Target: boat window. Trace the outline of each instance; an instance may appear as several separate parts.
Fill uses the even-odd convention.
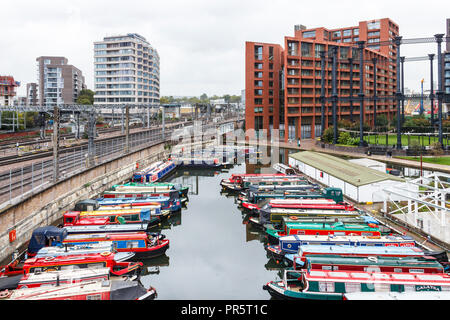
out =
[[[86,296],[86,300],[101,300],[101,294],[96,294],[92,295],[88,295]]]
[[[397,279],[403,279],[401,280],[408,279],[412,279],[410,280],[414,279],[414,276],[410,274],[406,273],[405,274],[401,273],[403,274],[392,274],[392,278]]]
[[[407,292],[411,292],[415,291],[415,285],[409,285],[405,284],[404,287],[404,291]]]
[[[390,292],[391,284],[387,283],[375,283],[374,286],[374,291],[377,292]]]
[[[361,284],[356,282],[352,282],[348,283],[346,281],[345,286],[345,291],[346,293],[353,292],[361,292]]]
[[[353,278],[365,278],[367,279],[371,277],[370,274],[364,273],[352,273],[351,276]]]
[[[68,218],[64,219],[66,220],[66,223],[72,223],[73,222],[73,218],[66,217]]]
[[[311,271],[309,274],[312,276],[322,277],[326,276],[326,273],[325,272],[317,271]]]
[[[441,286],[441,291],[450,291],[450,286],[446,285],[448,286],[442,285]]]
[[[127,248],[138,248],[139,246],[139,242],[137,241],[128,241],[127,244]]]
[[[330,276],[339,277],[347,278],[350,276],[347,273],[343,272],[330,272],[328,273]]]
[[[334,282],[324,282],[320,281],[318,282],[319,286],[319,291],[322,292],[334,292],[335,290]]]
[[[442,277],[438,275],[434,275],[425,274],[421,275],[417,275],[416,277],[421,280],[442,280]]]
[[[88,268],[91,269],[95,269],[102,268],[106,266],[105,263],[101,262],[103,263],[92,263],[88,264]]]

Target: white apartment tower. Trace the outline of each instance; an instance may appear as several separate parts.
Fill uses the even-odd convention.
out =
[[[108,105],[127,104],[159,104],[160,92],[159,77],[160,69],[158,52],[150,44],[145,38],[135,33],[130,33],[125,35],[104,37],[103,41],[94,42],[94,61],[95,89],[94,104],[104,104]]]

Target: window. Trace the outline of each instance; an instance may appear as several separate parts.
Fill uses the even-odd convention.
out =
[[[258,60],[262,60],[263,47],[261,46],[256,46],[254,47],[254,51],[255,59]]]
[[[303,33],[303,37],[306,38],[311,38],[316,36],[316,31],[306,31],[304,32]]]
[[[316,58],[320,58],[320,52],[323,51],[324,51],[324,47],[326,47],[322,44],[315,44],[315,56]]]
[[[334,32],[333,32],[332,36],[335,37],[340,37],[341,35],[341,31],[336,31]]]
[[[361,292],[361,284],[359,283],[347,283],[346,281],[345,286],[345,291],[346,293],[355,292]]]
[[[255,65],[255,69],[262,69],[263,68],[263,64],[261,63],[255,63],[254,67]]]
[[[343,34],[344,38],[346,36],[351,36],[352,35],[352,31],[350,28],[349,30],[345,30],[344,29]]]
[[[380,32],[379,31],[375,31],[373,32],[368,32],[368,35],[369,37],[374,36],[379,36],[380,34]]]
[[[347,59],[348,57],[349,52],[349,48],[347,47],[340,47],[340,58],[343,59]]]
[[[369,22],[367,25],[367,29],[370,30],[376,29],[380,29],[380,21],[372,21],[374,22]]]
[[[301,55],[305,57],[311,57],[312,45],[311,43],[302,42],[301,45]]]
[[[255,86],[260,87],[264,86],[263,85],[263,81],[259,80],[258,80],[254,82]]]
[[[353,29],[353,35],[359,35],[359,29]]]
[[[254,94],[257,95],[262,95],[263,94],[263,90],[261,89],[256,89],[255,91],[254,89]]]
[[[256,79],[257,78],[262,78],[263,77],[263,73],[261,72],[256,72],[254,74]]]
[[[322,292],[334,292],[334,282],[324,282],[320,281],[318,282],[319,286],[319,291]]]
[[[269,78],[273,78],[273,72],[269,72]]]

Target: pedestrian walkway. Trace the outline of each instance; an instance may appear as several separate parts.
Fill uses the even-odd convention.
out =
[[[329,154],[336,155],[360,158],[366,158],[380,161],[393,164],[397,164],[403,166],[416,168],[420,169],[420,162],[416,161],[396,158],[389,157],[381,155],[369,155],[362,153],[347,152],[343,151],[321,148],[320,145],[316,145],[314,139],[303,139],[299,148],[296,142],[278,142],[278,148],[284,148],[293,150],[306,151],[315,151]],[[429,171],[437,171],[450,174],[450,166],[446,165],[422,162],[422,169]],[[264,144],[259,142],[260,145],[265,145],[269,146],[272,144]],[[253,144],[251,141],[250,144]],[[254,144],[256,144],[255,140]]]

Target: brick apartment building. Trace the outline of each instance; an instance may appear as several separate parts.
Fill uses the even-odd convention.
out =
[[[351,93],[356,98],[359,92],[359,52],[357,48],[357,41],[364,41],[366,46],[363,50],[363,91],[366,98],[374,96],[374,83],[376,83],[377,96],[394,96],[396,89],[396,48],[391,45],[383,45],[383,42],[394,39],[399,33],[398,27],[391,19],[383,19],[359,22],[358,26],[333,29],[320,28],[308,29],[300,25],[296,26],[294,36],[284,36],[284,48],[277,44],[254,42],[246,42],[246,129],[264,130],[279,129],[281,140],[313,138],[321,135],[321,64],[320,51],[326,51],[327,58],[331,58],[332,47],[337,47],[337,93],[339,97],[348,97]],[[359,122],[359,101],[337,101],[337,120],[347,119]],[[396,101],[380,99],[376,104],[376,114],[385,114],[389,120],[396,114]],[[330,98],[332,91],[332,61],[326,58],[325,71],[325,97]],[[373,126],[374,102],[366,100],[364,104],[364,121]],[[332,113],[331,102],[327,102],[325,110],[325,128],[332,123]],[[374,80],[374,57],[376,61],[377,80]],[[353,66],[352,76],[353,80],[350,84],[351,62]]]

